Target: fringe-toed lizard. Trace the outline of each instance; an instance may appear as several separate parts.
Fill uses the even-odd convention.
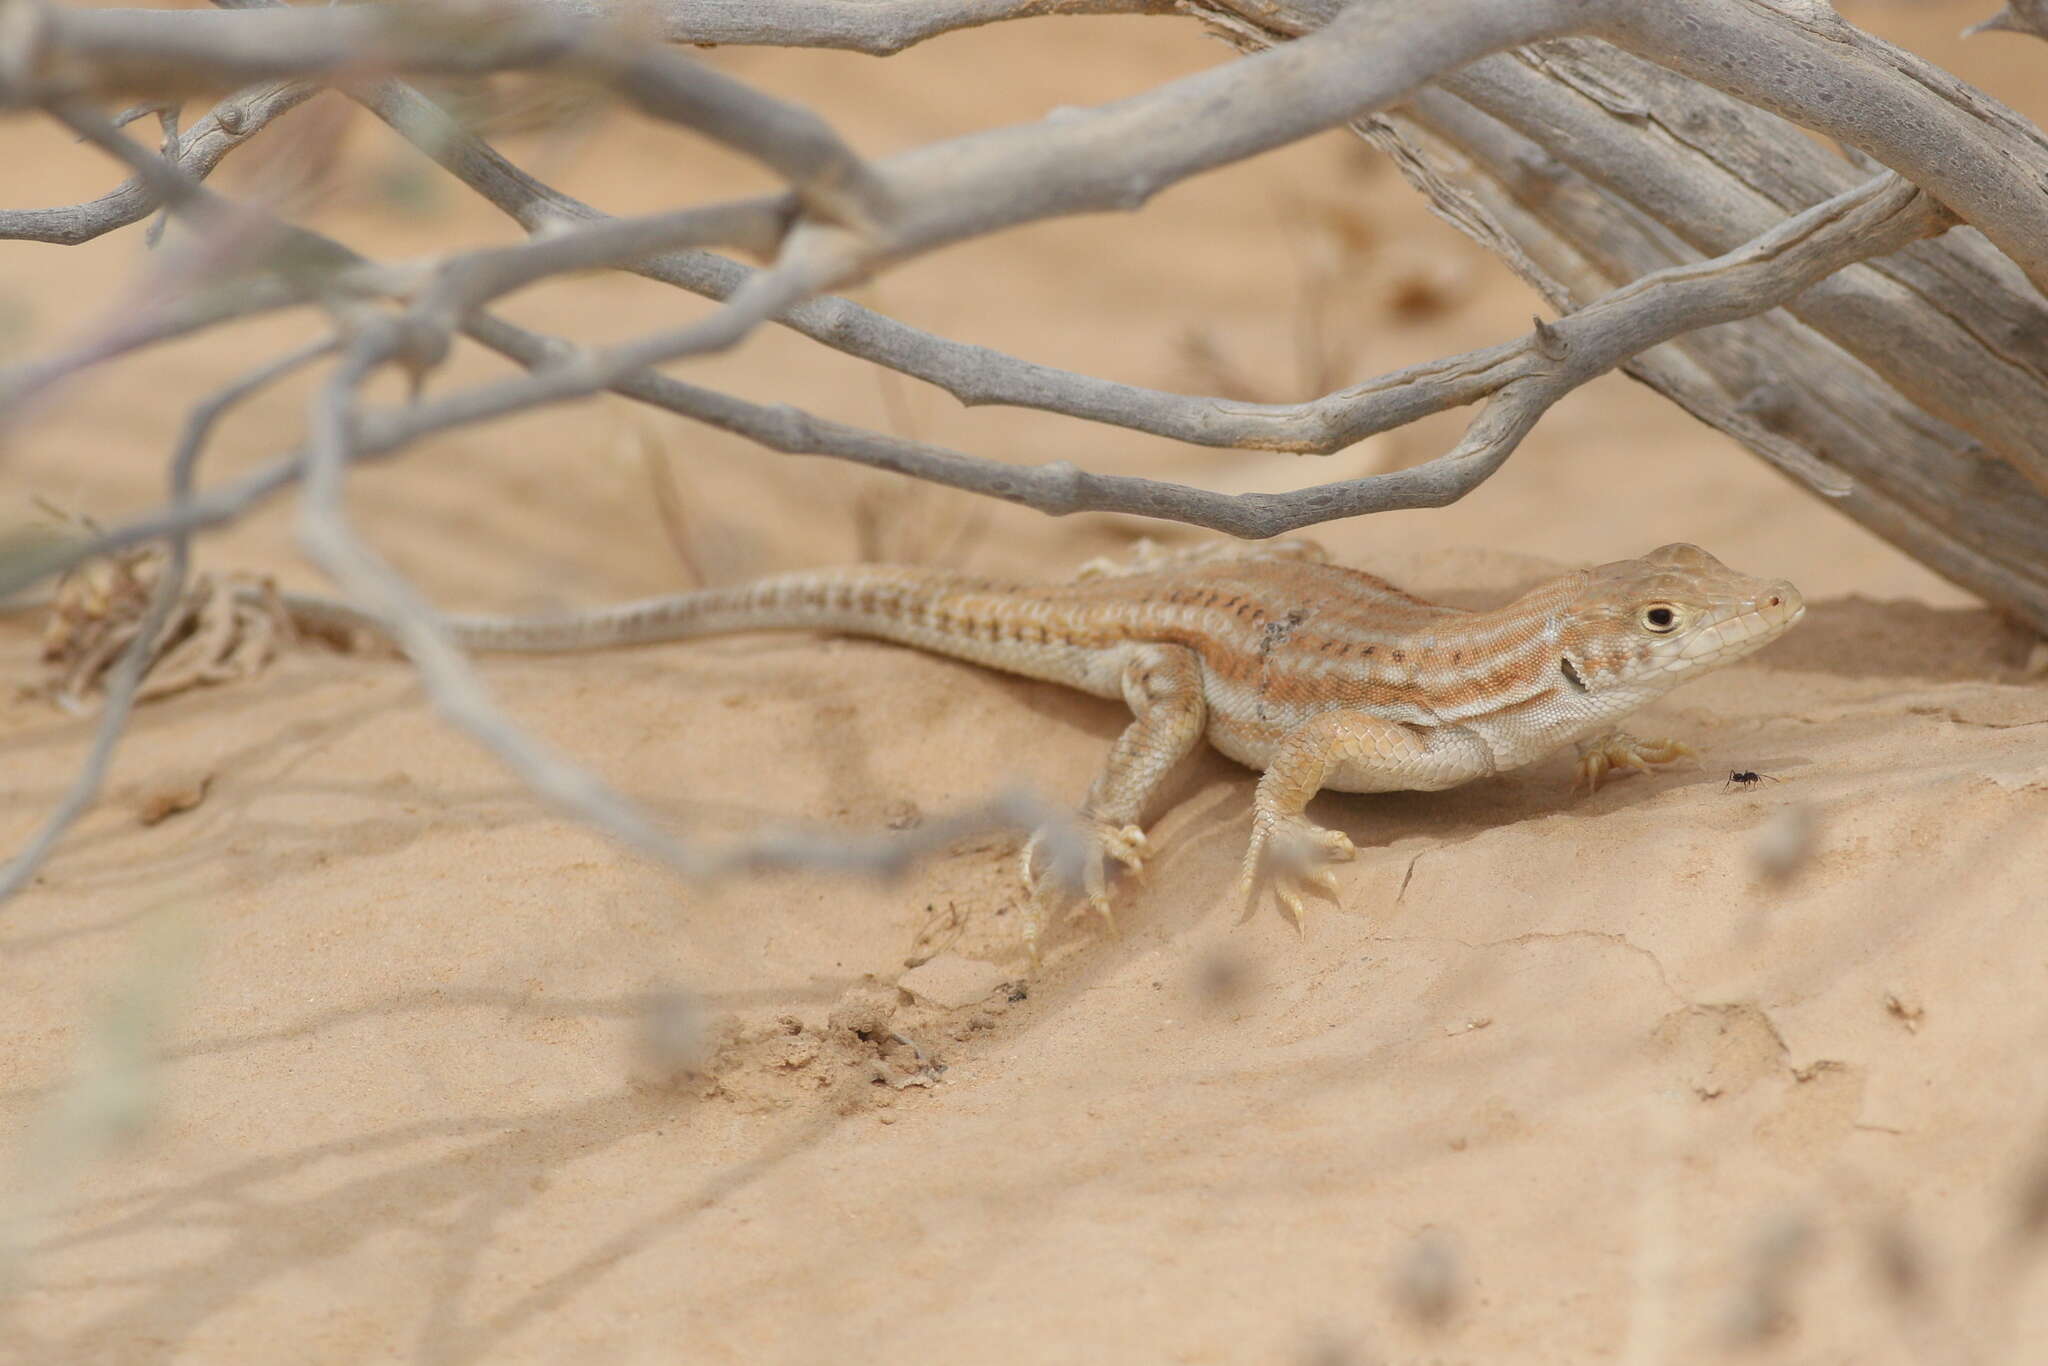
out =
[[[1430,604],[1364,572],[1332,565],[1311,542],[1142,552],[1130,565],[1090,564],[1072,583],[1026,586],[920,568],[866,566],[798,573],[557,617],[452,619],[455,637],[470,649],[555,652],[763,629],[819,629],[879,638],[1127,702],[1134,715],[1079,810],[1085,841],[1078,881],[1089,905],[1109,922],[1108,861],[1137,872],[1147,849],[1140,821],[1170,772],[1204,737],[1223,754],[1261,772],[1240,889],[1249,899],[1268,875],[1299,926],[1305,885],[1335,889],[1329,864],[1354,857],[1350,839],[1309,822],[1303,811],[1321,788],[1358,793],[1439,790],[1529,763],[1576,743],[1580,782],[1594,788],[1611,769],[1649,770],[1692,753],[1678,741],[1637,739],[1618,729],[1624,716],[1683,682],[1752,654],[1800,620],[1805,605],[1790,582],[1742,576],[1693,545],[1668,545],[1639,558],[1567,573],[1490,612]],[[1024,849],[1025,944],[1035,959],[1044,912],[1059,893],[1035,835]],[[321,633],[382,628],[360,612],[321,600],[286,596],[290,615]]]

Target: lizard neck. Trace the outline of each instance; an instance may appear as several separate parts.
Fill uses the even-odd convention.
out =
[[[1443,619],[1424,635],[1424,648],[1409,652],[1414,671],[1414,716],[1396,718],[1424,725],[1462,727],[1483,738],[1498,770],[1520,767],[1573,742],[1611,731],[1623,716],[1649,698],[1642,690],[1625,686],[1597,686],[1571,658],[1568,643],[1576,636],[1572,606],[1583,588],[1584,574],[1574,573],[1549,582],[1501,608]]]
[[[1580,619],[1573,610],[1588,577],[1582,571],[1551,581],[1505,607],[1475,616],[1473,626],[1489,640],[1501,642],[1497,659],[1483,678],[1476,680],[1439,710],[1444,721],[1477,730],[1487,741],[1501,770],[1529,763],[1567,744],[1612,731],[1623,717],[1669,689],[1652,681],[1620,681],[1588,667],[1583,652],[1607,648],[1598,624]],[[1627,648],[1629,641],[1615,640],[1614,649]]]
[[[1577,575],[1567,575],[1540,586],[1504,607],[1480,612],[1445,614],[1416,635],[1392,676],[1378,682],[1411,685],[1425,724],[1476,724],[1494,716],[1514,714],[1531,707],[1551,707],[1561,715],[1580,694],[1561,665],[1566,609],[1578,590]]]

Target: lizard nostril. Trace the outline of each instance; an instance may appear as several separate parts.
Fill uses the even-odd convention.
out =
[[[1782,602],[1781,596],[1774,594],[1767,599],[1767,606],[1773,608],[1780,606]]]

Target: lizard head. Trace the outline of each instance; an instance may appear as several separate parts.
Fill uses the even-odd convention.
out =
[[[1745,657],[1778,637],[1804,615],[1803,597],[1789,581],[1759,579],[1735,572],[1696,546],[1672,543],[1638,558],[1605,564],[1583,572],[1577,592],[1560,612],[1560,669],[1568,685],[1583,693],[1627,693],[1641,699],[1662,693],[1681,682]]]

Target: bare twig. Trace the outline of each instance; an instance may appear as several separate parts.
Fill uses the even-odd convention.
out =
[[[243,84],[282,77],[344,77],[369,70],[429,74],[463,74],[574,63],[651,112],[705,131],[788,176],[818,220],[854,230],[858,244],[840,244],[838,274],[819,287],[833,288],[888,263],[963,239],[1052,216],[1136,207],[1178,180],[1291,142],[1383,106],[1436,75],[1492,51],[1582,26],[1619,0],[1531,0],[1510,8],[1464,0],[1455,17],[1388,0],[1362,0],[1300,40],[1101,108],[1065,111],[1036,124],[972,135],[866,166],[812,116],[664,51],[617,35],[601,24],[542,14],[431,23],[416,12],[371,7],[254,9],[245,12],[63,11],[48,15],[39,42],[66,65],[125,88],[169,67],[183,79]],[[68,92],[29,80],[13,100],[45,102]]]
[[[1369,0],[1310,38],[1095,111],[1076,111],[1034,126],[968,137],[897,157],[876,169],[817,150],[825,145],[781,105],[770,108],[744,148],[785,170],[807,194],[824,175],[848,181],[858,205],[789,233],[773,277],[751,277],[736,288],[724,311],[704,323],[622,346],[610,354],[478,399],[477,417],[508,410],[500,405],[557,399],[594,391],[638,367],[731,346],[766,317],[906,256],[1033,219],[1094,209],[1134,208],[1169,183],[1331,126],[1397,97],[1432,74],[1492,50],[1567,26],[1579,16],[1567,0],[1544,0],[1510,16],[1486,12],[1450,33],[1397,4]],[[274,75],[326,71],[367,51],[404,70],[478,70],[556,60],[570,30],[494,32],[492,43],[449,44],[440,34],[363,29],[353,17],[328,28],[304,21],[345,12],[262,9],[241,17],[279,21],[265,30]],[[51,43],[86,48],[94,61],[121,61],[152,40],[89,24],[53,32]],[[638,58],[600,73],[613,82],[641,81],[682,98],[703,85],[699,68],[656,69]],[[246,78],[262,55],[247,33],[228,27],[242,45],[212,57]],[[1230,105],[1261,109],[1262,117],[1243,125],[1201,116]],[[190,57],[191,33],[159,24],[158,41],[175,44],[180,61]],[[681,118],[686,123],[727,118],[727,92],[720,88],[718,109]],[[575,29],[576,40],[611,51],[604,38]],[[415,338],[414,356],[429,363],[434,343]]]
[[[1863,177],[1817,145],[1779,146],[1769,135],[1784,129],[1777,120],[1605,45],[1573,41],[1474,64],[1418,98],[1409,111],[1485,160],[1488,119],[1546,134],[1558,162],[1662,222],[1699,251],[1722,252],[1797,207],[1838,192]],[[2041,484],[2048,485],[2048,351],[2036,340],[2048,317],[2019,293],[1984,288],[1969,278],[1982,275],[1967,258],[1946,262],[1930,253],[1909,253],[1833,277],[1787,303],[1792,315],[1834,341],[1928,412],[1965,428]],[[1593,61],[1628,78],[1629,93],[1604,92],[1610,105],[1653,91],[1710,111],[1716,135],[1698,148],[1671,136],[1659,118],[1616,119],[1600,101]],[[1761,188],[1746,183],[1713,159],[1746,151],[1769,178]],[[1937,303],[1952,281],[1972,285],[1969,298]],[[1951,252],[1968,245],[1949,238]]]
[[[686,876],[699,877],[707,871],[701,853],[660,828],[644,811],[516,726],[498,710],[470,664],[424,599],[399,575],[364,546],[349,527],[342,497],[346,472],[355,454],[355,394],[367,375],[406,347],[403,329],[389,324],[374,326],[354,341],[344,361],[313,401],[298,535],[308,554],[363,609],[386,624],[419,671],[430,698],[444,717],[510,766],[534,791]]]
[[[1361,387],[1376,393],[1402,393],[1409,408],[1399,420],[1493,396],[1458,448],[1419,467],[1280,494],[1219,495],[1161,481],[1086,473],[1061,464],[1026,470],[826,421],[784,406],[763,407],[652,374],[621,374],[610,387],[790,453],[827,454],[1027,504],[1046,512],[1117,511],[1161,516],[1246,537],[1271,536],[1335,517],[1395,507],[1437,506],[1462,496],[1496,469],[1539,416],[1562,395],[1642,350],[1698,327],[1762,311],[1863,255],[1888,252],[1945,228],[1946,213],[1897,177],[1886,175],[1810,210],[1724,257],[1651,275],[1521,340],[1429,367],[1432,373],[1403,372],[1407,391],[1386,380]],[[461,394],[366,422],[362,449],[372,454],[469,419],[485,396],[510,394],[522,381],[509,381],[473,398]],[[543,367],[535,382],[549,387],[551,343],[497,319],[479,319],[471,334],[528,365]],[[1826,492],[1843,488],[1830,471],[1811,466],[1795,471]]]
[[[1297,404],[1264,404],[1226,398],[1187,395],[1102,379],[956,341],[910,326],[837,295],[806,300],[778,314],[774,321],[825,345],[938,386],[967,406],[1002,405],[1032,408],[1115,425],[1200,445],[1321,455],[1341,450],[1370,434],[1484,395],[1476,387],[1464,398],[1451,396],[1464,361],[1430,362]],[[530,177],[457,124],[422,94],[394,80],[356,93],[366,107],[530,231],[568,219],[607,221],[598,211]],[[715,299],[726,300],[757,272],[710,252],[677,250],[631,264],[635,273]]]
[[[56,353],[0,369],[0,420],[18,420],[28,400],[45,394],[68,377],[91,366],[164,342],[205,330],[222,323],[304,304],[323,296],[336,281],[311,271],[292,274],[273,272],[239,278],[174,297],[164,289],[147,290],[102,327]]]
[[[1176,13],[1176,0],[708,0],[660,0],[650,7],[666,38],[690,43],[836,48],[884,57],[941,34],[1004,21],[1046,16]],[[593,0],[564,0],[560,8],[574,12],[604,12]]]
[[[945,33],[1001,22],[1043,16],[1174,14],[1182,9],[1177,0],[654,0],[634,11],[634,20],[652,25],[653,35],[670,42],[702,45],[761,45],[832,48],[886,57]],[[618,8],[597,0],[558,0],[547,7],[559,16],[591,22],[616,22]],[[114,10],[110,15],[160,17],[161,11]]]
[[[685,246],[726,245],[771,255],[787,227],[794,205],[786,195],[763,197],[633,218],[577,223],[564,219],[557,229],[519,246],[479,250],[449,261],[427,296],[454,319],[482,304],[547,277],[580,270],[632,263],[643,257]]]
[[[522,411],[540,405],[601,392],[644,367],[683,357],[716,353],[738,345],[760,322],[818,290],[820,279],[833,273],[839,259],[828,244],[818,257],[799,250],[774,269],[756,274],[719,311],[697,323],[645,337],[601,353],[563,345],[554,349],[550,363],[524,378],[480,386],[429,404],[441,425],[462,425]],[[423,345],[439,345],[438,333]],[[378,442],[381,453],[395,448]]]
[[[112,324],[53,356],[0,371],[0,415],[17,417],[22,404],[79,370],[128,351],[233,318],[351,291],[349,273],[366,264],[361,256],[329,238],[285,223],[264,209],[227,200],[203,185],[186,169],[139,146],[96,109],[82,101],[67,98],[53,105],[52,116],[130,168],[143,192],[171,212],[191,219],[198,230],[194,244],[175,261],[157,264],[154,288],[125,304]],[[202,281],[204,288],[178,288]]]
[[[2006,6],[1989,18],[1964,29],[1963,36],[1974,36],[1983,32],[2003,30],[2048,39],[2048,0],[2011,0]]]
[[[1300,37],[1278,48],[1095,111],[1027,130],[1004,129],[894,158],[868,180],[860,162],[809,116],[573,13],[438,19],[376,7],[270,8],[249,13],[63,10],[45,15],[5,99],[35,104],[88,85],[146,89],[172,68],[180,79],[239,85],[286,76],[342,77],[367,70],[450,74],[577,64],[658,115],[696,127],[781,170],[806,194],[821,194],[819,217],[861,227],[890,218],[874,264],[1055,213],[1135,206],[1164,185],[1363,114],[1485,53],[1561,33],[1593,33],[1858,148],[1928,189],[2003,248],[2040,285],[2048,276],[2048,212],[2036,180],[2048,161],[2048,142],[2016,115],[1817,8],[1766,6],[1743,0],[1527,0],[1511,7],[1471,0],[1425,6],[1366,0],[1331,11],[1320,0],[1267,1],[1254,12]],[[725,7],[710,0],[670,0],[668,23],[693,14],[712,19]],[[938,179],[958,179],[956,195],[931,196]],[[801,13],[785,7],[784,25],[798,27]]]
[[[1080,374],[931,334],[837,296],[810,299],[782,312],[775,321],[827,345],[934,384],[969,406],[999,404],[1040,409],[1209,446],[1321,454],[1343,449],[1364,436],[1483,395],[1455,397],[1460,363],[1429,362],[1299,404],[1268,404],[1180,394]],[[553,224],[580,219],[610,224],[599,212],[526,176],[418,92],[393,81],[355,93],[369,108],[528,228],[542,234]],[[629,239],[563,237],[563,256],[518,255],[527,248],[491,249],[509,265],[505,275],[474,288],[459,279],[483,253],[447,262],[447,290],[459,293],[464,310],[551,270],[617,261],[653,279],[724,300],[757,273],[736,262],[702,251],[671,251],[634,263],[630,256],[700,210],[636,220]],[[84,240],[122,222],[85,219],[82,207],[48,211],[47,240]],[[181,334],[195,324],[168,318],[161,333],[137,332],[124,349]],[[249,311],[288,306],[304,296],[276,291],[247,297]],[[0,393],[35,387],[27,378],[10,384],[0,371]],[[435,322],[453,326],[455,309],[436,310]],[[407,278],[399,271],[382,271],[385,284]]]
[[[318,87],[302,81],[268,85],[230,96],[182,135],[170,160],[195,179],[202,179],[213,171],[229,153],[247,142],[270,122],[318,93]],[[24,210],[0,210],[0,239],[16,239],[75,245],[146,217],[160,202],[139,178],[133,178],[101,197],[83,204],[59,208]]]
[[[683,244],[723,244],[768,252],[779,238],[793,208],[787,197],[772,196],[630,219],[608,219],[570,229],[538,232],[537,240],[512,248],[486,248],[436,264],[411,313],[418,326],[407,357],[416,368],[431,364],[445,351],[446,335],[473,308],[530,282],[575,270],[620,263]],[[129,310],[116,338],[100,338],[70,355],[0,372],[0,408],[85,365],[211,322],[301,303],[326,286],[352,293],[414,291],[423,269],[375,266],[330,240],[248,210],[237,226],[284,234],[309,247],[308,255],[331,263],[325,279],[307,281],[308,289],[251,289],[192,320],[177,306],[163,313]],[[167,197],[182,211],[221,214],[239,212],[204,191],[180,167],[169,168],[114,131],[110,123],[85,106],[65,104],[61,116],[139,171],[134,194],[117,191],[124,204],[111,213],[91,204],[41,212],[40,231],[49,240],[82,240],[141,217],[152,203]],[[688,355],[698,337],[722,332],[732,318],[668,341]],[[729,344],[712,335],[711,346]]]
[[[814,113],[760,91],[657,44],[647,43],[612,21],[528,9],[490,14],[365,5],[322,8],[259,5],[228,12],[56,11],[45,16],[38,41],[43,51],[64,60],[43,62],[0,99],[45,105],[92,90],[218,85],[231,88],[279,78],[342,81],[373,71],[467,76],[512,69],[554,69],[598,81],[650,116],[686,126],[766,165],[792,182],[811,213],[825,221],[864,226],[887,216],[889,197],[858,156]]]
[[[129,167],[147,194],[170,209],[194,215],[216,215],[222,221],[200,225],[231,229],[237,226],[229,217],[234,211],[227,201],[209,191],[174,162],[149,152],[120,131],[120,125],[85,101],[73,97],[50,100],[48,110],[55,119],[72,129],[81,141],[90,142]]]
[[[232,523],[252,509],[298,481],[301,464],[296,455],[280,459],[240,477],[107,530],[94,537],[53,543],[11,555],[0,567],[1,598],[24,587],[62,573],[90,559],[176,535],[201,532]]]
[[[967,402],[1006,402],[1045,408],[1206,444],[1300,451],[1329,451],[1442,406],[1418,379],[1454,387],[1460,377],[1429,365],[1299,405],[1255,405],[1161,393],[1077,375],[945,341],[872,315],[846,302],[833,299],[792,309],[787,321],[814,336],[946,387]],[[439,113],[416,97],[409,109],[388,83],[369,102],[430,149],[443,146],[442,159],[531,226],[584,209],[504,166],[493,153],[440,118],[441,127],[428,128]],[[641,267],[644,272],[713,295],[728,295],[749,277],[743,268],[699,253],[671,254]],[[663,345],[650,342],[644,350],[621,358],[621,364],[662,359]],[[543,256],[533,256],[521,271],[526,277],[545,268]],[[603,259],[607,253],[594,241],[585,260]]]
[[[795,208],[788,196],[770,196],[643,217],[577,224],[514,247],[485,249],[461,255],[439,266],[409,313],[412,321],[432,334],[431,341],[417,336],[409,349],[415,365],[437,364],[452,334],[477,307],[529,283],[577,270],[619,264],[680,246],[735,245],[765,254],[774,250]],[[731,343],[717,341],[738,319],[727,316],[715,326],[669,335],[678,355],[690,354],[700,337],[713,336],[705,350]],[[758,316],[730,334],[736,341]],[[759,276],[764,293],[776,286]],[[433,346],[433,355],[420,354],[425,345]],[[770,302],[779,295],[769,292],[764,295]]]

